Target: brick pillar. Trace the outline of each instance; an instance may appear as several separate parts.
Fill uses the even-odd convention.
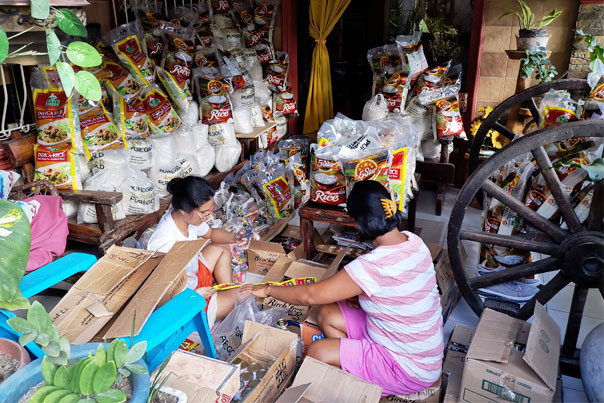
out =
[[[585,4],[583,1],[578,10],[576,25],[576,29],[581,29],[586,33],[593,35],[599,45],[604,47],[604,4]],[[589,71],[589,53],[587,50],[587,45],[581,36],[575,35],[568,68],[568,74],[569,78],[586,78]]]

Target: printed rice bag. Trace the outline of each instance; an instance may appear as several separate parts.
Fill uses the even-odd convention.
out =
[[[129,135],[126,139],[128,146],[129,161],[136,169],[143,170],[149,169],[152,165],[152,143],[149,138],[138,135]]]
[[[122,97],[112,89],[109,90],[112,94],[113,102],[114,120],[123,136],[134,136],[149,137],[149,127],[144,105],[142,101],[139,97],[131,98],[127,100]]]
[[[334,158],[334,151],[327,147],[322,147],[312,144],[311,149],[310,200],[314,202],[333,205],[345,205],[346,201],[346,184],[345,177],[338,162]]]
[[[79,97],[67,97],[62,88],[51,88],[47,89],[35,88],[33,92],[33,100],[37,131],[37,142],[42,145],[55,147],[64,143],[74,142],[79,135],[79,128],[78,115],[75,108],[73,100]]]
[[[409,72],[410,79],[414,82],[418,76],[428,69],[428,63],[423,50],[423,46],[420,40],[421,40],[422,31],[418,31],[411,35],[399,35],[396,37],[396,41],[401,53],[401,59]]]
[[[199,68],[212,68],[216,69],[216,74],[218,71],[218,67],[219,67],[217,55],[215,49],[210,47],[210,48],[199,49],[194,53],[193,57],[195,66]]]
[[[83,114],[80,114],[80,122],[81,134],[86,155],[89,159],[91,154],[103,150],[128,147],[124,138],[107,115],[105,108],[101,105]]]
[[[181,121],[176,111],[172,107],[167,97],[162,92],[155,88],[152,88],[145,96],[143,99],[143,103],[150,127],[153,132],[161,134],[171,132],[180,126]]]
[[[382,150],[372,155],[361,158],[353,159],[346,159],[339,161],[343,173],[346,179],[347,187],[347,195],[352,189],[354,183],[364,180],[373,180],[379,182],[388,190],[390,190],[389,181],[389,160],[388,150]]]
[[[410,84],[408,72],[399,71],[392,74],[385,73],[383,76],[383,84],[381,87],[380,93],[384,96],[389,112],[395,113],[399,113],[404,109]]]
[[[579,119],[573,110],[561,107],[546,105],[544,109],[542,127],[547,127],[556,126],[565,123],[576,121],[580,120]]]
[[[163,38],[169,51],[177,52],[180,51],[191,55],[196,51],[195,42],[195,32],[191,29],[179,26],[172,23],[164,23],[162,26],[161,33]]]
[[[160,65],[162,60],[165,48],[166,47],[165,42],[161,35],[156,35],[155,32],[157,31],[149,32],[146,31],[144,34],[144,40],[145,46],[147,50],[148,56],[151,58],[155,65]],[[161,33],[157,32],[159,34]]]
[[[279,176],[263,184],[263,188],[268,202],[267,206],[270,213],[273,218],[280,218],[289,216],[292,214],[294,201],[291,190],[287,181],[284,176]]]
[[[153,61],[145,54],[141,45],[142,37],[142,28],[138,22],[133,22],[119,26],[112,30],[108,35],[113,45],[113,49],[124,66],[141,85],[146,86],[155,81],[155,71]]]
[[[273,113],[275,118],[280,116],[284,116],[289,117],[298,115],[297,105],[292,88],[288,87],[284,92],[278,92],[273,95]]]
[[[371,49],[367,53],[367,58],[373,74],[372,96],[381,92],[381,88],[383,84],[383,78],[384,74],[393,75],[395,72],[404,71],[399,51],[395,43],[386,45]]]
[[[46,180],[53,184],[57,189],[61,190],[65,189],[74,190],[82,189],[81,180],[79,170],[79,161],[74,149],[67,143],[51,146],[47,146],[39,143],[34,146],[35,174],[35,180]]]
[[[164,88],[181,114],[186,114],[192,99],[187,80],[182,76],[178,75],[174,75],[164,69],[157,67],[157,75]]]
[[[467,140],[460,111],[458,97],[454,97],[440,100],[435,103],[436,110],[433,116],[433,124],[434,136],[436,139],[457,137]]]
[[[107,83],[113,87],[122,98],[127,99],[136,97],[140,95],[142,91],[142,87],[132,76],[129,72],[118,63],[108,61],[104,63],[106,69],[112,72],[112,77],[107,79]]]
[[[388,176],[389,186],[392,198],[398,204],[398,209],[402,212],[406,212],[406,195],[410,192],[408,188],[410,187],[410,179],[407,174],[408,161],[409,155],[407,146],[395,149],[392,153],[391,160],[388,172]]]
[[[269,64],[267,71],[266,77],[265,81],[267,85],[273,92],[286,90],[287,86],[287,81],[289,62],[289,57],[287,53],[281,51],[277,51],[275,61]]]

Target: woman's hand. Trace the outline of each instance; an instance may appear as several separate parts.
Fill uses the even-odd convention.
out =
[[[205,299],[209,299],[216,291],[213,287],[209,286],[207,287],[200,287],[195,290],[198,294],[199,294]]]
[[[248,285],[243,285],[240,290],[241,294],[244,295],[254,295],[255,297],[262,298],[266,298],[269,296],[268,291],[269,285],[264,284],[258,285],[246,284]]]

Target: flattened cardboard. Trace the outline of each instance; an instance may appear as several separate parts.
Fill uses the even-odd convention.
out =
[[[296,348],[298,336],[293,333],[246,320],[244,327],[242,345],[233,358],[238,357],[249,362],[254,361],[266,366],[270,360],[276,360],[267,370],[266,374],[258,386],[246,397],[245,402],[261,403],[274,401],[284,390],[293,374],[296,363]]]
[[[446,349],[443,365],[443,376],[447,376],[446,388],[444,395],[444,403],[455,403],[459,401],[459,397],[466,355],[465,349],[469,348],[475,329],[466,327],[461,325],[456,325],[452,333]]]
[[[522,358],[552,390],[556,390],[557,369],[560,353],[560,328],[546,312],[543,305],[537,303],[534,312],[534,316],[526,345],[526,353]]]
[[[126,306],[115,322],[105,334],[106,338],[126,337],[130,335],[134,316],[136,313],[135,335],[138,335],[150,315],[162,301],[167,301],[182,291],[186,286],[186,279],[185,268],[207,244],[208,240],[200,239],[201,240],[176,242],[142,286]]]
[[[196,354],[177,350],[172,355],[163,373],[170,374],[166,385],[183,391],[187,396],[187,401],[193,403],[201,403],[224,402],[230,401],[236,394],[240,386],[239,368],[235,365]]]
[[[447,249],[445,249],[439,244],[429,244],[428,247],[432,256],[435,270],[443,318],[444,324],[462,296],[455,282],[449,258]]]
[[[136,291],[161,260],[164,254],[150,251],[119,247],[114,245],[108,250],[106,254],[89,269],[71,288],[50,313],[51,318],[57,327],[60,335],[68,338],[72,344],[79,344],[89,342],[112,318]]]
[[[497,312],[487,309],[483,312],[468,352],[467,361],[464,368],[459,398],[462,401],[490,401],[505,402],[511,399],[520,402],[527,402],[531,401],[546,402],[552,401],[555,393],[555,382],[551,382],[552,373],[557,375],[560,344],[559,329],[547,314],[544,308],[537,302],[533,325]],[[513,346],[526,344],[526,352],[530,352],[529,356]],[[490,354],[485,350],[489,348],[494,350]],[[507,343],[506,348],[500,346]],[[508,325],[507,330],[502,325]]]
[[[409,394],[396,395],[384,396],[379,400],[379,403],[386,403],[390,402],[401,403],[439,403],[439,399],[442,382],[442,375],[434,384],[427,388],[421,391],[415,393]]]
[[[383,388],[367,382],[335,367],[312,358],[306,356],[292,384],[292,389],[297,386],[310,384],[310,387],[305,390],[296,400],[289,400],[296,402],[302,401],[317,402],[330,402],[347,403],[358,402],[375,403],[379,402]],[[301,387],[298,392],[302,391]]]

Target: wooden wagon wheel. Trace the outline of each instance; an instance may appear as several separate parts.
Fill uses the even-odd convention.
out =
[[[604,137],[604,121],[581,121],[548,128],[529,134],[500,150],[484,162],[470,177],[460,192],[451,213],[447,238],[449,255],[455,280],[462,295],[474,312],[479,316],[485,307],[504,306],[487,299],[484,303],[477,293],[478,289],[520,279],[530,275],[560,270],[532,299],[522,305],[512,304],[500,310],[524,320],[532,316],[536,301],[545,304],[569,283],[573,282],[575,286],[561,357],[562,370],[572,374],[576,365],[575,349],[585,302],[590,288],[598,288],[604,297],[604,228],[603,223],[604,201],[604,179],[596,182],[589,215],[584,226],[580,223],[562,187],[543,146],[573,137]],[[568,231],[542,217],[491,181],[489,177],[506,163],[528,152],[531,153],[557,204],[562,217],[568,225]],[[498,235],[475,229],[462,229],[465,212],[474,197],[481,189],[538,229],[535,234]],[[460,240],[465,240],[544,254],[547,258],[489,274],[470,278],[466,275],[460,251]]]
[[[512,141],[516,135],[502,122],[513,108],[521,106],[526,107],[530,110],[537,127],[540,127],[541,119],[535,99],[545,94],[551,89],[557,90],[578,91],[589,91],[589,86],[586,80],[582,79],[562,79],[540,84],[526,89],[512,96],[504,101],[495,108],[484,121],[473,138],[469,158],[469,172],[471,173],[475,171],[479,164],[479,155],[486,136],[489,130],[493,129]]]

